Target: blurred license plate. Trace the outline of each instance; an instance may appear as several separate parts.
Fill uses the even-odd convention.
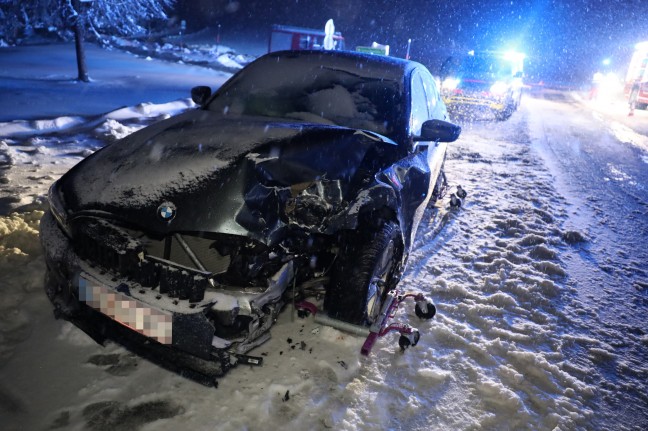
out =
[[[163,344],[172,344],[172,314],[155,309],[139,301],[107,287],[95,281],[89,279],[81,275],[79,279],[79,299],[107,316],[141,334],[154,339]]]

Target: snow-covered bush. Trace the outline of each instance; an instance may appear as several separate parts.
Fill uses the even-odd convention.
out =
[[[134,0],[117,2],[110,0],[0,0],[0,38],[12,43],[31,36],[38,30],[57,33],[64,36],[71,33],[61,33],[61,29],[69,29],[78,19],[82,19],[89,34],[101,41],[103,34],[114,34],[123,36],[147,33],[151,26],[166,21],[169,8],[174,5],[175,0]]]

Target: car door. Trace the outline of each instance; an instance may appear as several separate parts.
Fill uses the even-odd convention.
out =
[[[424,89],[427,96],[429,119],[436,119],[448,121],[448,116],[447,109],[442,100],[440,92],[432,75],[426,70],[421,70],[421,77]],[[427,162],[430,168],[431,179],[435,180],[441,172],[447,148],[447,143],[441,142],[426,142],[422,144],[427,147]],[[436,181],[431,181],[429,192],[431,194]]]
[[[407,155],[391,167],[389,175],[398,180],[400,186],[398,191],[400,200],[401,218],[401,225],[407,248],[412,243],[418,226],[429,201],[434,184],[431,180],[431,167],[437,164],[435,157],[436,151],[430,151],[431,147],[435,147],[435,142],[415,142],[412,137],[420,136],[421,126],[426,120],[431,119],[438,101],[430,98],[438,96],[438,92],[430,95],[433,83],[422,71],[414,69],[407,83],[409,90],[409,129],[407,143]]]

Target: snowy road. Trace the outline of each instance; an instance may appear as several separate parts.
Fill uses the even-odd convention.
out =
[[[580,103],[573,104],[554,93],[551,98],[537,100],[533,124],[536,139],[534,145],[544,157],[556,179],[556,187],[568,203],[565,225],[578,227],[589,239],[583,246],[567,249],[563,259],[567,275],[566,286],[574,290],[574,307],[569,309],[570,324],[566,328],[586,340],[569,346],[564,353],[572,365],[587,371],[587,380],[600,390],[599,418],[612,430],[623,425],[645,430],[648,426],[648,384],[648,340],[646,320],[648,299],[648,138],[632,130],[633,122],[619,120],[618,111],[592,110]],[[648,116],[646,111],[638,111],[635,121],[644,127]],[[569,127],[560,119],[568,105]],[[604,347],[600,352],[597,345]]]
[[[465,283],[474,280],[467,296],[477,295],[477,303],[488,303],[487,297],[504,294],[526,310],[503,313],[500,308],[491,318],[492,308],[480,313],[477,306],[469,307],[469,319],[477,320],[467,328],[478,331],[477,341],[469,336],[470,344],[487,348],[475,356],[484,355],[490,363],[486,369],[497,363],[499,390],[516,388],[504,379],[514,369],[525,383],[513,391],[523,400],[526,409],[536,413],[530,424],[508,422],[506,426],[551,429],[553,411],[577,409],[581,418],[570,423],[557,422],[563,428],[646,429],[648,342],[645,320],[648,261],[648,175],[645,137],[621,123],[618,113],[594,109],[565,93],[547,92],[534,99],[526,97],[524,109],[504,124],[478,122],[466,125],[456,163],[466,168],[456,170],[469,175],[466,186],[474,190],[458,227],[449,224],[435,247],[440,259],[452,263],[449,270],[441,266],[438,271]],[[500,340],[521,341],[531,344],[511,357],[511,344],[501,357],[491,346],[502,331],[512,331]],[[478,168],[481,159],[491,165],[492,176]],[[525,370],[518,358],[530,359],[533,366]],[[467,245],[459,245],[454,235],[465,237]],[[539,290],[523,288],[530,283],[538,283]],[[648,113],[641,111],[640,124],[644,124]],[[490,146],[480,141],[491,136]],[[533,273],[525,257],[539,273]],[[535,422],[543,416],[547,421]]]
[[[0,362],[0,414],[3,429],[143,430],[380,429],[408,430],[499,429],[648,429],[648,335],[644,317],[648,308],[648,250],[648,153],[642,147],[646,137],[617,118],[562,93],[546,93],[536,98],[526,97],[522,107],[507,122],[466,121],[461,139],[451,146],[447,162],[448,179],[470,191],[462,209],[449,211],[446,202],[427,211],[403,283],[406,288],[425,292],[434,298],[440,311],[433,321],[418,321],[410,308],[401,310],[399,316],[420,328],[423,337],[417,347],[400,354],[395,337],[381,340],[370,358],[359,357],[360,339],[317,324],[310,319],[292,321],[288,309],[272,331],[273,339],[253,352],[266,358],[263,368],[234,368],[214,391],[160,369],[112,344],[102,349],[70,325],[54,320],[40,283],[44,269],[36,235],[38,212],[0,218]],[[14,170],[29,162],[13,154]],[[0,186],[19,194],[18,185],[10,181]],[[42,176],[47,165],[41,162],[33,175]],[[7,151],[22,147],[18,143],[6,146]]]

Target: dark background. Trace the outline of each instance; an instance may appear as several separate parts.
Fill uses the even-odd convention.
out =
[[[179,19],[186,19],[189,31],[221,24],[221,43],[241,36],[252,38],[260,44],[266,44],[271,24],[279,24],[323,29],[328,18],[334,19],[336,30],[342,32],[348,49],[377,42],[390,45],[392,55],[405,57],[408,37],[412,39],[411,58],[436,69],[451,51],[463,52],[473,49],[517,49],[527,54],[527,73],[530,79],[560,82],[587,81],[599,68],[624,74],[635,43],[648,38],[648,0],[446,0],[418,1],[413,0],[391,1],[365,0],[249,0],[177,0],[176,11]],[[601,64],[605,58],[611,59],[608,67]]]

